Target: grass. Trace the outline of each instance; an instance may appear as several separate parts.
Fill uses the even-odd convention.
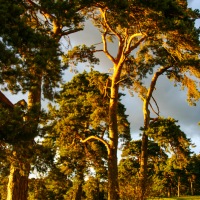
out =
[[[151,198],[147,200],[200,200],[200,196],[187,196],[183,197],[178,197],[164,198]]]

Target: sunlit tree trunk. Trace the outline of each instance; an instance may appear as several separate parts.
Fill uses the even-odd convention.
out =
[[[147,169],[148,153],[147,148],[148,150],[148,136],[145,132],[149,127],[151,118],[150,117],[150,112],[149,107],[150,101],[152,97],[157,81],[160,75],[164,73],[168,68],[171,68],[168,66],[166,67],[160,67],[157,71],[153,76],[151,81],[150,86],[147,91],[143,98],[142,97],[143,103],[143,110],[144,126],[144,130],[142,138],[141,156],[140,161],[140,166],[139,181],[140,179],[139,188],[139,192],[140,200],[143,200],[145,197],[146,190],[147,184]],[[159,115],[159,111],[155,114]]]
[[[108,200],[118,200],[119,198],[119,194],[118,175],[117,154],[118,142],[118,132],[117,117],[118,97],[118,91],[119,87],[118,84],[116,84],[119,80],[119,73],[114,73],[111,86],[110,102],[109,109],[109,141],[110,151],[108,154]]]
[[[10,172],[8,186],[7,191],[8,189],[7,196],[7,200],[27,200],[28,194],[28,179],[30,168],[30,164],[28,163],[21,163],[17,160],[12,162],[10,168]]]
[[[17,146],[15,147],[14,148],[13,155],[11,163],[9,179],[7,190],[7,200],[27,200],[28,196],[28,179],[30,171],[30,159],[32,155],[23,156],[26,155],[27,148],[28,146],[33,144],[32,140],[29,141],[25,142],[19,142]],[[28,96],[28,109],[32,114],[26,119],[27,121],[31,120],[31,132],[37,131],[37,128],[38,124],[41,100],[41,84],[42,78],[40,77],[36,77],[35,82],[32,87],[29,91]]]
[[[143,200],[145,196],[146,189],[147,175],[147,168],[148,152],[147,153],[148,145],[148,136],[143,131],[142,140],[141,154],[140,163],[140,174],[139,181],[140,179],[139,191],[139,195],[141,200]],[[144,102],[143,112],[144,116],[144,129],[145,131],[148,127],[150,122],[150,113],[148,109],[148,103],[145,99]]]
[[[171,186],[169,186],[168,189],[167,195],[169,199],[171,196]]]

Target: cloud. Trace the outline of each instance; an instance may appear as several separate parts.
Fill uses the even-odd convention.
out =
[[[196,107],[189,106],[186,100],[186,91],[181,91],[179,87],[174,87],[170,81],[163,77],[164,78],[159,79],[158,83],[154,92],[154,96],[159,106],[160,111],[160,115],[166,117],[170,116],[178,120],[182,130],[190,137],[191,137],[193,142],[200,146],[200,128],[197,124],[200,120],[200,103],[198,103]],[[122,101],[127,109],[126,113],[130,116],[128,118],[131,125],[131,130],[133,139],[137,139],[140,132],[139,129],[143,124],[142,102],[137,96],[137,94],[132,98],[126,89],[126,95]],[[85,44],[90,45],[95,44],[101,42],[101,37],[97,29],[88,21],[86,24],[85,31],[83,31],[70,35],[70,39],[73,46],[85,43]],[[112,66],[112,63],[101,53],[97,54],[100,59],[100,65],[94,69],[104,72],[109,72],[109,70]],[[189,7],[196,8],[200,8],[200,0],[188,0]],[[74,74],[67,72],[65,76],[71,79]],[[13,102],[16,102],[22,98],[19,95],[17,101],[15,95]],[[85,68],[83,64],[79,68],[80,72]],[[115,48],[112,46],[113,53],[115,53]],[[99,44],[98,47],[101,48],[103,44]],[[14,96],[9,96],[10,100]],[[197,151],[199,151],[197,147]]]
[[[195,138],[194,141],[200,147],[200,134],[198,135],[200,127],[198,123],[200,120],[200,102],[194,107],[189,106],[186,100],[187,96],[185,91],[180,90],[180,87],[174,87],[173,83],[166,78],[162,77],[158,81],[156,88],[158,88],[154,92],[154,96],[159,106],[161,116],[168,117],[170,116],[178,120],[182,130],[186,133],[188,137]],[[129,115],[128,118],[131,125],[131,130],[133,139],[137,139],[140,132],[139,128],[143,126],[142,102],[137,96],[137,94],[133,97],[130,96],[127,90],[125,91],[126,95],[121,102],[125,105],[127,109],[126,113]],[[86,24],[85,31],[74,34],[70,36],[71,40],[74,45],[81,44],[83,43],[83,41],[89,45],[95,44],[101,42],[101,38],[99,33],[97,29],[88,21]],[[112,63],[106,57],[106,56],[101,53],[97,54],[101,60],[100,65],[95,68],[95,69],[103,72],[107,72],[112,67]],[[189,7],[196,8],[200,8],[200,0],[188,0]],[[116,53],[116,49],[113,45],[110,49],[112,53]],[[103,47],[100,43],[99,48]]]

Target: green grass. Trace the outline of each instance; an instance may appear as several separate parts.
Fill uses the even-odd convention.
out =
[[[186,196],[184,197],[178,197],[164,198],[150,198],[147,200],[200,200],[200,196]]]

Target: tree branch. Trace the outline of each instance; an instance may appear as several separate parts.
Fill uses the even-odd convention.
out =
[[[150,112],[148,108],[149,104],[151,107],[150,100],[152,97],[153,92],[155,88],[155,87],[158,77],[166,71],[168,71],[166,70],[172,67],[170,66],[166,66],[168,67],[160,67],[154,75],[151,81],[151,83],[149,89],[148,89],[146,97],[144,99],[143,109],[144,117],[144,128],[147,128],[148,126],[148,121],[150,116],[147,115],[150,115]]]
[[[132,47],[131,44],[131,43],[134,38],[138,36],[142,36],[142,34],[140,33],[135,33],[137,34],[133,34],[130,38],[127,45],[125,53],[127,55],[129,55],[131,52],[132,51],[140,45],[147,37],[147,36],[142,37],[141,39],[136,42]]]
[[[79,135],[78,137],[80,140],[80,142],[85,143],[90,140],[95,139],[93,140],[97,140],[103,143],[107,149],[108,153],[109,156],[110,152],[110,147],[108,143],[104,140],[103,139],[96,136],[90,136],[87,138],[83,140]]]
[[[159,116],[158,112],[156,112],[150,102],[149,104],[153,112],[158,116]]]
[[[168,67],[160,67],[156,73],[154,75],[151,82],[150,86],[148,90],[146,100],[147,98],[147,104],[149,104],[149,102],[152,97],[153,89],[154,91],[155,87],[158,77],[166,71],[168,71],[166,70],[172,67],[170,66],[166,66]]]
[[[42,7],[31,0],[27,0],[28,3],[32,6],[36,7],[44,17],[45,19],[50,20],[52,27],[52,32],[54,37],[58,37],[59,40],[62,36],[63,36],[83,30],[83,28],[76,28],[72,30],[62,30],[63,26],[57,18],[52,14],[48,13],[48,11],[44,8],[42,8]]]
[[[159,116],[160,110],[159,111],[159,107],[157,103],[157,102],[153,96],[152,97],[152,98],[154,102],[156,105],[158,111],[157,112],[158,117]]]
[[[126,78],[120,79],[117,83],[116,81],[115,85],[119,84],[119,83],[124,81],[124,80],[128,79],[128,77],[124,77]]]
[[[102,10],[104,9],[100,9],[100,11],[102,15],[105,22],[106,26],[109,30],[110,32],[114,33],[114,35],[118,37],[119,41],[120,40],[122,39],[120,35],[121,34],[119,34],[112,28],[107,20],[106,15],[106,9]]]
[[[65,36],[76,32],[81,31],[84,29],[82,28],[74,28],[76,29],[66,31],[62,31],[61,36]]]
[[[114,63],[116,63],[116,61],[112,55],[108,52],[107,45],[106,37],[107,33],[105,31],[102,35],[103,47],[103,51],[110,60]]]
[[[126,49],[127,49],[126,52],[131,46],[132,40],[136,37],[143,36],[143,34],[141,33],[136,33],[132,35],[131,35],[128,41]],[[127,32],[127,34],[128,34],[128,33]]]

